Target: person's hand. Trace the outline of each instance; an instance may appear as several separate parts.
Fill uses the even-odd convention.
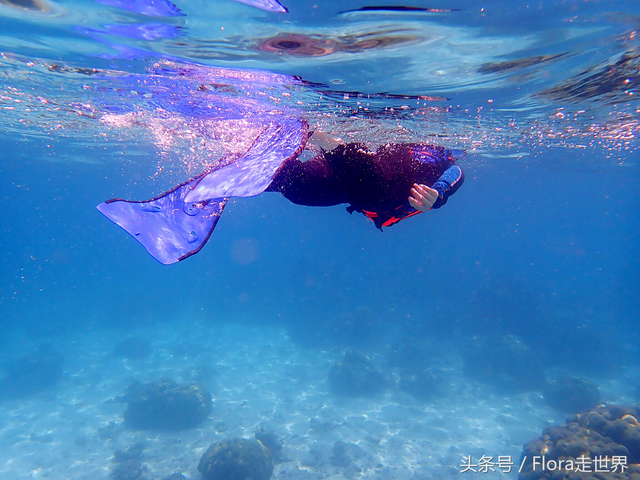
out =
[[[408,199],[410,205],[417,210],[424,212],[432,208],[438,198],[438,191],[425,185],[414,184],[410,191],[411,195]]]

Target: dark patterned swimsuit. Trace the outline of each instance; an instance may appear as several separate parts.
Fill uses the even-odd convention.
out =
[[[416,183],[430,186],[438,191],[439,197],[432,208],[440,208],[447,200],[464,182],[464,173],[455,163],[454,152],[438,146],[414,144],[391,144],[382,146],[374,153],[358,142],[339,146],[331,151],[325,151],[306,161],[291,159],[282,165],[267,190],[280,192],[293,203],[309,206],[329,206],[349,203],[347,209],[350,213],[354,211],[362,213],[372,219],[378,228],[392,225],[403,219],[420,212],[409,205],[408,200],[411,187]]]

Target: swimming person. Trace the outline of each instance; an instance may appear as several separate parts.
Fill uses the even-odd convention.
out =
[[[277,123],[268,124],[244,155],[231,159],[155,198],[147,201],[108,200],[98,206],[99,211],[138,240],[156,260],[164,264],[174,263],[197,253],[204,245],[213,231],[228,199],[232,197],[249,197],[265,192],[278,192],[293,203],[308,206],[329,206],[348,203],[347,211],[363,213],[381,230],[411,216],[442,207],[464,182],[463,170],[454,163],[465,152],[450,150],[443,147],[416,143],[383,145],[374,152],[361,143],[342,144],[319,132],[309,134],[306,121],[289,118]]]
[[[362,213],[371,219],[380,230],[408,217],[444,205],[450,196],[457,191],[464,181],[463,170],[453,162],[465,153],[458,151],[452,151],[438,146],[414,144],[385,144],[373,152],[360,143],[340,144],[336,142],[335,147],[330,152],[321,147],[310,148],[316,154],[304,162],[298,157],[289,159],[282,164],[266,191],[279,192],[294,204],[310,206],[331,206],[341,204],[349,204],[346,211]],[[313,132],[310,137],[312,143],[317,133]],[[324,146],[329,142],[323,137]]]

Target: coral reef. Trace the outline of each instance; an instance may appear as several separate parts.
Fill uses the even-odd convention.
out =
[[[571,414],[595,407],[600,403],[600,393],[598,387],[588,380],[581,378],[566,376],[549,381],[543,390],[543,395],[547,403],[561,412]]]
[[[640,425],[637,419],[640,412],[640,407],[630,407],[615,405],[597,406],[591,410],[571,416],[565,425],[551,426],[545,429],[540,437],[524,445],[521,461],[524,460],[524,466],[518,480],[616,480],[631,479],[636,480],[640,478]],[[541,461],[544,456],[544,462],[556,462],[563,461],[564,468],[547,468],[543,468],[540,463],[534,464],[534,459]],[[613,457],[624,458],[624,468],[614,468]],[[584,468],[576,468],[580,464]]]
[[[329,382],[334,393],[341,396],[364,397],[369,397],[381,393],[387,386],[387,380],[379,369],[371,362],[370,358],[355,350],[349,350],[345,352],[344,357],[335,364],[331,369],[329,373]]]
[[[271,454],[267,448],[259,441],[255,439],[233,438],[223,440],[211,445],[203,455],[199,463],[198,468],[205,480],[244,480],[248,479],[257,480],[267,480],[271,477],[273,470],[273,464]]]
[[[124,399],[129,406],[124,413],[125,424],[131,428],[140,429],[178,430],[193,428],[209,417],[212,411],[212,401],[211,394],[204,388],[196,384],[190,384],[180,385],[170,380],[163,380],[145,384],[135,383],[129,386],[124,395]]]

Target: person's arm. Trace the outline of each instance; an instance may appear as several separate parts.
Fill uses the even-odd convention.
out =
[[[431,187],[415,184],[411,190],[411,195],[408,200],[410,205],[417,210],[424,212],[433,208],[439,208],[445,204],[450,196],[454,194],[464,182],[464,173],[460,167],[456,165],[451,165]]]

